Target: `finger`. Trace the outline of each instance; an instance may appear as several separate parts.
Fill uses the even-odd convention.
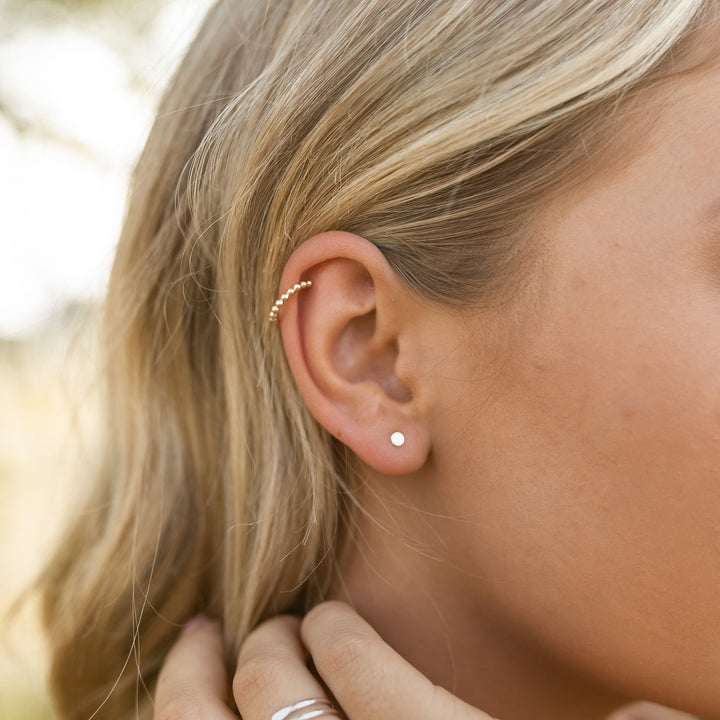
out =
[[[269,720],[278,710],[306,699],[327,697],[322,687],[307,668],[308,655],[301,643],[299,633],[300,620],[290,616],[280,616],[265,622],[249,635],[241,649],[233,685],[235,700],[243,720]]]
[[[223,642],[219,624],[199,616],[188,625],[168,655],[160,672],[156,688],[154,720],[238,720],[226,705],[227,695],[227,675],[223,660]]]
[[[313,609],[302,622],[301,636],[312,657],[319,674],[351,720],[428,720],[443,717],[458,720],[492,720],[488,715],[463,702],[448,692],[436,686],[386,644],[373,629],[348,606],[339,602],[326,602]]]

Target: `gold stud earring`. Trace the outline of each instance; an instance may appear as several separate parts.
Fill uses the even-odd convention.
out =
[[[308,288],[312,286],[312,281],[300,281],[302,282],[296,283],[277,299],[270,310],[269,317],[270,322],[279,324],[279,312],[285,302],[289,299],[297,292],[302,289]]]

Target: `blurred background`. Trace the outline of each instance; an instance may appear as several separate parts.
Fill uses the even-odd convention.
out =
[[[93,323],[104,290],[123,213],[129,173],[148,131],[161,92],[211,0],[0,0],[0,347],[0,619],[4,617],[38,571],[83,486],[85,474],[77,468],[92,469],[99,428]],[[32,601],[9,621],[0,622],[0,719],[23,720],[52,717],[44,689],[44,652]]]

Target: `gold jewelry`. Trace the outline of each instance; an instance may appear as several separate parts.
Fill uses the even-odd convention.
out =
[[[270,322],[279,324],[279,313],[284,303],[298,291],[312,286],[312,281],[303,281],[296,283],[277,299],[270,310],[269,317]]]

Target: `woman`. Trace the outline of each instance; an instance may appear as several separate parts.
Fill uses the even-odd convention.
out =
[[[165,97],[136,173],[107,299],[108,449],[93,501],[65,540],[45,575],[45,615],[53,650],[52,683],[62,718],[147,716],[160,665],[183,624],[200,611],[220,620],[229,663],[258,622],[284,612],[302,613],[327,597],[349,601],[420,672],[467,703],[502,718],[599,718],[638,696],[720,718],[718,580],[720,349],[717,231],[720,157],[717,4],[703,0],[507,0],[483,4],[466,0],[222,0],[213,8]]]

